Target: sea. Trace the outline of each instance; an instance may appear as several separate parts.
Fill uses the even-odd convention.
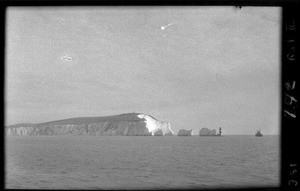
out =
[[[12,189],[101,189],[144,189],[196,189],[274,187],[280,187],[280,136],[274,135],[266,135],[262,137],[258,137],[247,135],[225,135],[220,137],[182,136],[159,136],[155,137],[149,136],[5,136],[5,189]]]

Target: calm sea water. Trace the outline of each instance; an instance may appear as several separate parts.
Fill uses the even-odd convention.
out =
[[[259,137],[251,136],[233,135],[220,137],[201,137],[197,136],[187,137],[168,136],[164,137],[138,137],[116,136],[13,136],[6,136],[6,172],[6,188],[43,189],[142,189],[171,188],[219,188],[279,186],[280,178],[280,157],[279,136],[269,136]]]

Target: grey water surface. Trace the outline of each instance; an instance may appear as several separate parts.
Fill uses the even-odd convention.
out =
[[[169,136],[151,137],[137,136],[133,137],[125,136],[6,136],[5,149],[5,187],[9,189],[124,189],[188,188],[222,188],[279,186],[280,180],[280,137],[275,135],[259,137],[244,135],[227,135],[220,137],[203,137],[197,136],[185,137]]]

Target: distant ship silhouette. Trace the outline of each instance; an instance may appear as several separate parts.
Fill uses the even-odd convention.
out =
[[[256,134],[255,135],[255,136],[260,137],[264,136],[263,135],[260,130],[257,130]]]

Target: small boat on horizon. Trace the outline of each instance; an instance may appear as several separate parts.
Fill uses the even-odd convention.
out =
[[[257,137],[262,137],[263,135],[260,130],[257,130],[256,134],[254,135]]]

